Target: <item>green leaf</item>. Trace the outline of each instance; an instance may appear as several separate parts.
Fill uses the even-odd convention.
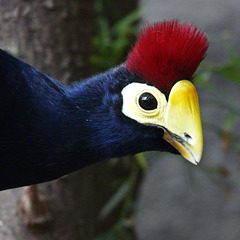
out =
[[[137,162],[141,168],[142,170],[146,170],[148,168],[148,164],[146,159],[144,153],[140,153],[135,155]]]
[[[212,73],[209,71],[206,71],[202,72],[203,73],[197,75],[194,79],[194,83],[195,83],[200,87],[204,87],[208,89],[212,88],[211,87],[210,82],[211,76],[212,78]]]
[[[126,16],[121,19],[110,28],[111,24],[106,17],[101,15],[103,4],[101,1],[97,1],[95,5],[96,11],[100,16],[96,18],[95,22],[96,26],[96,30],[92,41],[93,51],[90,61],[92,65],[92,69],[96,72],[103,71],[119,64],[125,60],[125,56],[128,48],[133,41],[137,33],[137,28],[135,24],[140,17],[140,10],[138,9],[132,12]]]
[[[216,67],[215,70],[217,72],[224,77],[230,80],[240,83],[240,56],[238,55],[233,55],[230,60],[226,63],[221,65],[221,66]]]
[[[117,208],[121,202],[126,196],[129,192],[131,190],[132,186],[131,182],[126,180],[118,190],[110,199],[107,203],[103,208],[100,213],[99,216],[100,219],[103,219],[110,215],[113,210]]]
[[[233,122],[236,116],[236,112],[234,111],[230,111],[226,117],[224,123],[224,129],[225,131],[229,131],[232,127],[233,126]]]
[[[127,34],[131,29],[131,33],[137,34],[137,30],[136,27],[132,28],[133,23],[140,19],[141,13],[142,12],[140,8],[139,8],[129,14],[125,17],[123,18],[114,25],[112,31],[113,29],[113,33],[117,35],[115,36],[122,36]]]

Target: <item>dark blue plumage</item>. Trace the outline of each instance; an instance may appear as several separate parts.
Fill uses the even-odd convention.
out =
[[[54,179],[92,163],[100,160],[127,155],[150,150],[161,150],[176,152],[172,146],[162,139],[163,131],[159,128],[143,125],[125,116],[122,112],[122,100],[121,89],[131,82],[144,82],[140,78],[128,72],[124,65],[120,66],[102,74],[93,77],[82,82],[69,86],[55,80],[38,71],[29,65],[13,57],[1,50],[0,55],[0,106],[1,110],[0,121],[0,190],[4,189],[33,184]]]

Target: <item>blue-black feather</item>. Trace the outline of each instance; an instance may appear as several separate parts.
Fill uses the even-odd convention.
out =
[[[79,83],[67,85],[45,75],[29,65],[0,50],[0,105],[2,112],[0,119],[0,189],[4,189],[37,183],[54,179],[73,171],[100,160],[127,155],[150,150],[157,150],[176,151],[162,139],[162,130],[153,127],[145,126],[125,116],[121,111],[122,105],[121,89],[128,84],[135,81],[142,82],[143,80],[134,75],[130,74],[124,65],[115,68]]]

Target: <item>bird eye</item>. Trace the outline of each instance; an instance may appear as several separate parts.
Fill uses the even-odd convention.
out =
[[[156,99],[151,93],[147,92],[146,92],[141,94],[138,100],[140,107],[144,109],[145,110],[152,110],[156,109],[158,104]]]

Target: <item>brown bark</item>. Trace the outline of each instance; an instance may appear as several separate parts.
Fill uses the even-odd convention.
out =
[[[1,18],[1,34],[0,38],[2,43],[6,43],[3,46],[7,48],[15,54],[40,70],[62,81],[68,81],[79,80],[84,77],[89,73],[88,59],[91,41],[90,39],[92,23],[92,2],[86,0],[77,1],[79,0],[60,0],[30,1],[19,0],[7,1],[1,0]]]
[[[0,37],[1,47],[8,50],[25,61],[51,76],[63,81],[68,82],[75,80],[79,80],[87,75],[89,71],[88,59],[90,47],[91,26],[92,2],[88,0],[83,0],[79,1],[75,0],[32,0],[27,1],[21,0],[16,0],[8,1],[0,0]],[[38,189],[34,188],[28,188],[25,193],[22,188],[0,192],[0,239],[16,240],[17,239],[52,239],[64,240],[69,239],[73,240],[78,239],[93,239],[95,234],[96,215],[95,200],[95,176],[97,165],[82,169],[82,170],[56,181],[38,185]],[[35,199],[34,212],[29,211],[29,198]],[[43,219],[39,220],[36,215],[42,213],[37,209],[45,209],[42,214]],[[19,199],[21,199],[21,206],[22,214],[17,206]],[[41,198],[36,200],[41,192]],[[28,226],[24,223],[30,223]]]
[[[126,175],[126,171],[117,169],[114,173],[110,173],[113,169],[108,167],[107,162],[101,162],[55,181],[28,188],[22,188],[0,192],[0,240],[15,240],[25,239],[64,240],[93,240],[97,234],[105,231],[110,224],[116,219],[117,213],[103,222],[97,222],[98,211],[114,191],[114,187],[111,183],[117,174],[121,176]],[[92,1],[86,0],[14,0],[8,1],[0,0],[0,47],[8,50],[13,54],[49,75],[65,82],[78,81],[90,74],[88,60],[90,50],[92,19]],[[134,6],[130,4],[125,5],[120,1],[115,1],[121,8],[122,15],[132,9],[136,5],[136,0],[134,0]]]

